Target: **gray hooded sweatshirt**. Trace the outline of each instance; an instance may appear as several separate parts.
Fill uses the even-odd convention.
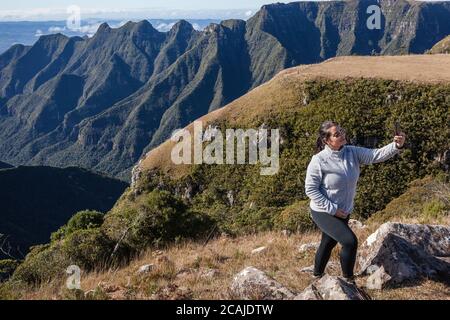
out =
[[[386,161],[400,152],[395,141],[383,147],[378,149],[371,149],[349,145],[345,145],[338,151],[331,149],[328,145],[320,152],[313,156],[311,161],[308,166],[305,183],[305,191],[307,196],[311,199],[310,204],[310,208],[315,211],[324,212],[334,216],[338,208],[343,210],[349,214],[353,211],[354,199],[356,192],[357,183],[360,173],[360,166]]]

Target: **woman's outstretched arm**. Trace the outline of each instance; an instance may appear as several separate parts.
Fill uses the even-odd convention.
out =
[[[394,137],[394,142],[391,143],[381,148],[375,149],[371,149],[359,147],[352,146],[353,150],[357,153],[358,161],[359,159],[360,164],[368,164],[377,163],[385,161],[389,159],[400,152],[403,147],[406,140],[406,136],[404,132],[399,132]]]
[[[393,142],[383,147],[376,149],[372,149],[361,147],[354,146],[352,147],[355,151],[357,155],[359,162],[366,165],[375,163],[379,163],[387,160],[399,153],[401,149],[398,148],[396,142]]]

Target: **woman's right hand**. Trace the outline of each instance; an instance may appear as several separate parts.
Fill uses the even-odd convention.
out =
[[[336,217],[343,219],[347,218],[348,214],[344,211],[342,209],[338,209],[335,214]]]

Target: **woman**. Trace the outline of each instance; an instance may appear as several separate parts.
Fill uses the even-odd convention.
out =
[[[385,161],[397,154],[403,146],[406,138],[404,133],[395,136],[393,142],[379,149],[370,149],[347,145],[345,132],[336,122],[326,121],[320,127],[317,142],[317,152],[312,158],[308,166],[305,184],[306,195],[311,199],[310,206],[312,219],[322,231],[322,239],[315,256],[314,277],[321,277],[334,247],[339,242],[342,247],[340,259],[343,276],[349,281],[354,282],[354,268],[358,243],[357,238],[348,225],[349,218],[353,208],[357,182],[360,172],[360,165],[377,163]]]

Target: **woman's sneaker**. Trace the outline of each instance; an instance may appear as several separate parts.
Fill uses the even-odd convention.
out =
[[[323,277],[324,275],[324,273],[318,274],[313,273],[313,277],[316,281],[317,280]]]
[[[314,272],[314,266],[310,266],[300,269],[299,271],[303,273],[307,273],[311,274],[314,280],[315,280],[319,279],[323,277],[325,273],[318,274]]]

